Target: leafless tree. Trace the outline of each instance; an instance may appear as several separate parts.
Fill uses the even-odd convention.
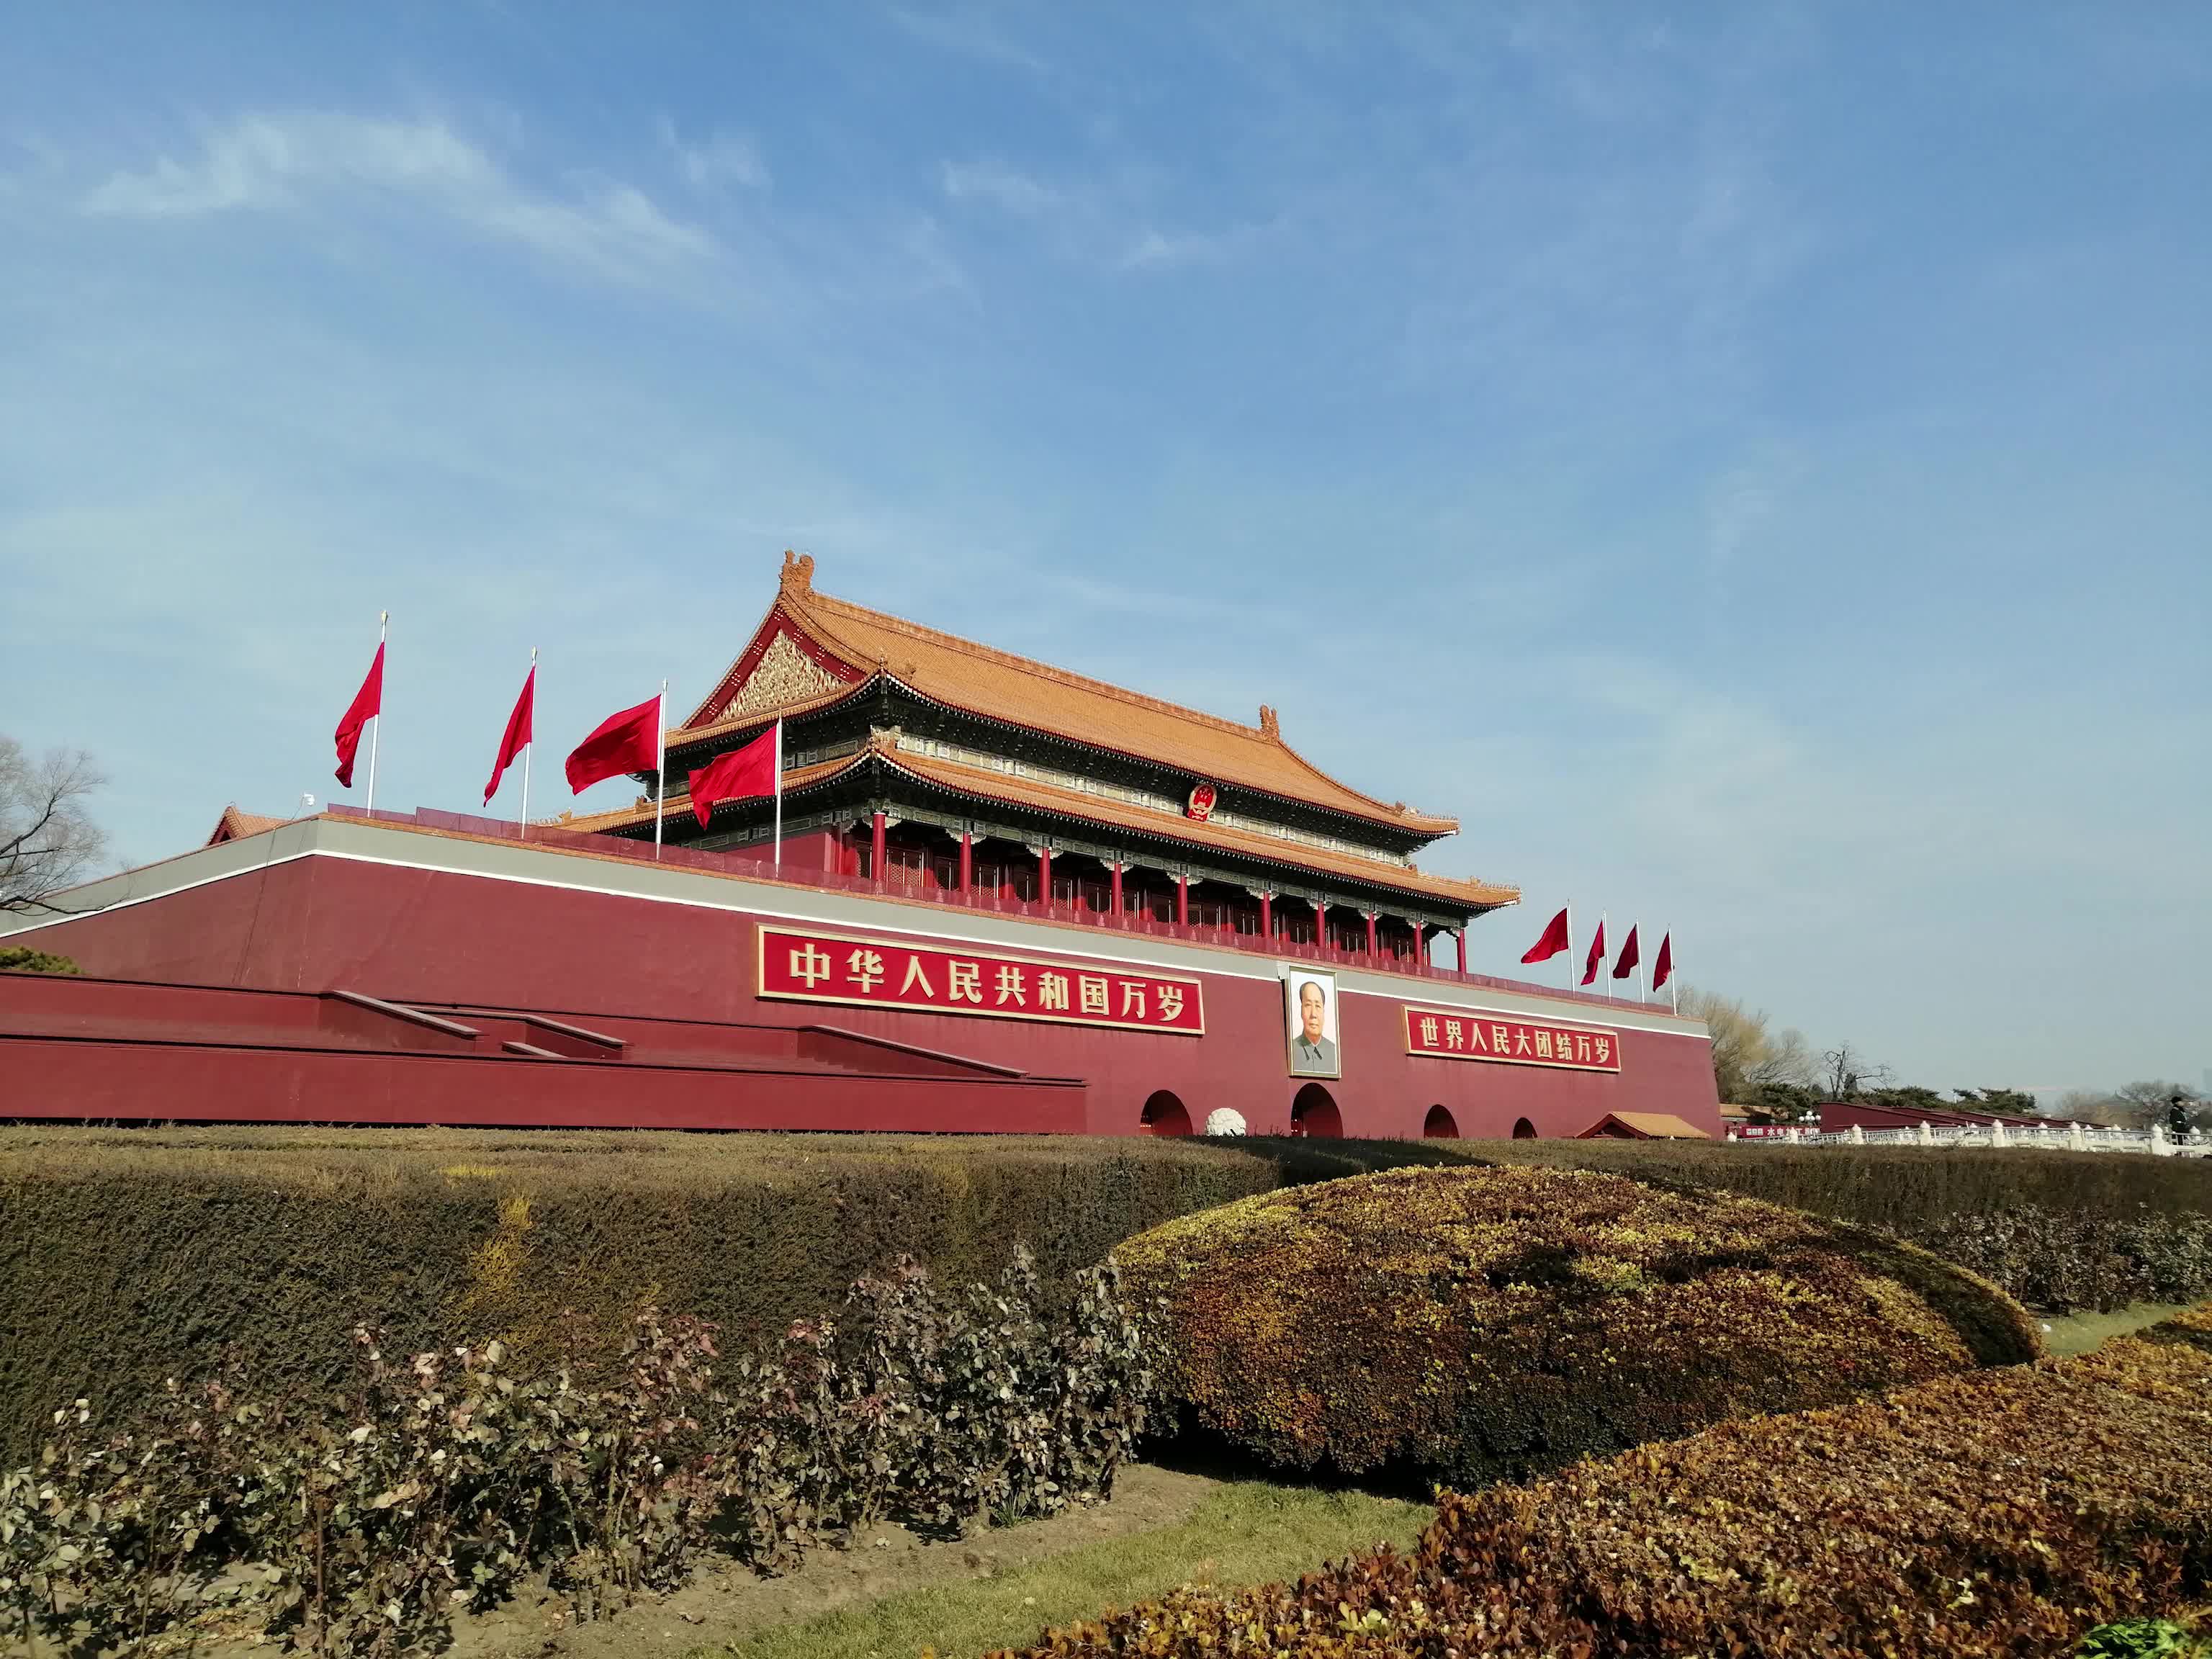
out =
[[[2127,1084],[2116,1091],[2116,1098],[2127,1106],[2136,1127],[2148,1127],[2154,1122],[2185,1133],[2201,1098],[2197,1091],[2176,1081],[2148,1079]]]
[[[2076,1089],[2063,1093],[2051,1109],[2051,1115],[2066,1121],[2126,1127],[2132,1122],[2132,1108],[2109,1091]]]
[[[51,902],[57,894],[86,878],[103,860],[108,845],[105,831],[90,818],[85,802],[106,781],[87,753],[57,749],[34,760],[15,739],[0,734],[0,912],[61,912],[67,908]]]
[[[1821,1054],[1822,1081],[1829,1099],[1842,1101],[1856,1098],[1863,1091],[1884,1087],[1893,1080],[1890,1067],[1873,1061],[1847,1040]]]
[[[1814,1065],[1808,1043],[1802,1033],[1791,1029],[1772,1034],[1764,1011],[1749,1011],[1741,1000],[1696,988],[1684,987],[1680,1006],[1683,1012],[1705,1022],[1710,1032],[1717,1086],[1723,1102],[1753,1103],[1772,1087],[1805,1087],[1814,1080]]]
[[[2073,1091],[2057,1103],[2057,1115],[2088,1123],[2142,1130],[2155,1121],[2172,1127],[2172,1101],[2180,1096],[2185,1112],[2193,1119],[2203,1108],[2198,1091],[2174,1081],[2152,1079],[2132,1082],[2113,1091]]]

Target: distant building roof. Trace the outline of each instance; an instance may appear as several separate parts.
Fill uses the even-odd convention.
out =
[[[1607,1115],[1578,1135],[1577,1139],[1607,1138],[1685,1139],[1711,1139],[1710,1133],[1671,1114],[1634,1112],[1613,1112]]]
[[[277,828],[290,821],[286,817],[249,813],[242,811],[234,803],[225,806],[204,846],[212,846]]]
[[[1858,1101],[1826,1101],[1819,1103],[1820,1117],[1823,1133],[1845,1131],[1855,1126],[1864,1129],[1913,1128],[1924,1121],[1934,1128],[1985,1127],[1993,1122],[2002,1122],[2010,1128],[2067,1127],[2074,1120],[1978,1110],[1964,1102],[1953,1106],[1923,1107]]]

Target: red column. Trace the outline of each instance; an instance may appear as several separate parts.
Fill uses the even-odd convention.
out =
[[[1463,975],[1468,972],[1466,937],[1463,927],[1455,932],[1457,961],[1457,971]]]
[[[1117,925],[1121,925],[1123,915],[1123,866],[1117,859],[1110,865],[1109,909]]]
[[[1317,946],[1326,949],[1328,945],[1328,934],[1326,915],[1328,908],[1325,902],[1316,901],[1314,904],[1316,931],[1316,943]]]
[[[1051,858],[1048,844],[1041,846],[1039,854],[1039,902],[1048,910],[1052,903]]]
[[[973,883],[972,832],[963,830],[961,838],[958,878],[958,890],[964,896],[971,893]]]
[[[1187,875],[1179,874],[1177,878],[1176,922],[1179,927],[1188,927],[1188,879]]]
[[[872,878],[879,885],[885,880],[886,839],[886,814],[880,810],[872,814]]]
[[[1377,920],[1376,913],[1364,913],[1366,944],[1366,953],[1371,957],[1378,955]]]
[[[1273,937],[1272,921],[1272,895],[1263,890],[1260,896],[1261,925],[1261,933],[1263,938],[1271,940]]]

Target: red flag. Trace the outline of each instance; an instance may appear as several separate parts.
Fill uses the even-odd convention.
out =
[[[353,769],[362,733],[368,721],[380,715],[381,685],[385,659],[385,647],[381,641],[368,674],[334,732],[337,763],[335,775],[342,787],[351,787]]]
[[[1538,940],[1521,959],[1523,964],[1540,963],[1569,949],[1568,909],[1564,907],[1551,921]]]
[[[1585,969],[1579,984],[1586,988],[1593,983],[1605,956],[1605,940],[1604,924],[1602,917],[1596,929],[1586,957]]]
[[[701,827],[708,825],[711,808],[717,802],[771,795],[776,791],[781,732],[781,720],[774,727],[746,745],[718,757],[705,768],[690,772],[690,795]]]
[[[1625,980],[1630,977],[1638,965],[1639,959],[1637,927],[1632,924],[1611,975],[1616,980]]]
[[[580,793],[593,783],[631,772],[657,770],[659,761],[659,720],[661,697],[657,696],[611,715],[593,731],[567,758],[565,772],[572,791]]]
[[[532,666],[504,732],[491,776],[484,790],[483,801],[488,805],[495,793],[505,771],[532,740],[535,667]]]
[[[1655,960],[1652,989],[1656,991],[1664,987],[1672,975],[1673,969],[1671,956],[1671,932],[1664,935]]]

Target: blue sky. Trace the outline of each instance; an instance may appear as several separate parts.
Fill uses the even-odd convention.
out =
[[[2091,1086],[2212,1067],[2212,11],[2197,4],[1328,7],[46,7],[12,14],[0,90],[0,731],[94,750],[113,776],[104,813],[132,863],[195,843],[226,800],[273,811],[331,791],[330,732],[368,660],[380,607],[395,615],[380,804],[471,807],[532,645],[544,648],[538,807],[563,806],[554,760],[602,714],[670,679],[676,702],[702,696],[767,605],[783,547],[813,552],[823,589],[1224,714],[1279,706],[1291,742],[1356,786],[1462,817],[1433,866],[1522,884],[1528,902],[1475,930],[1475,965],[1505,972],[1559,902],[1678,930],[1686,975],[1933,1085]]]

